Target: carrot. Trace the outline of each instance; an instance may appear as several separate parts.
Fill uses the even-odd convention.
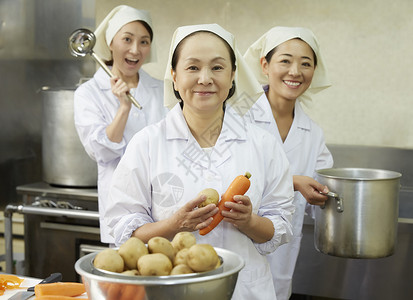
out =
[[[105,295],[105,299],[108,300],[119,300],[121,296],[122,290],[122,284],[114,283],[108,283],[107,287],[106,285]]]
[[[20,285],[23,281],[25,279],[22,279],[14,275],[2,274],[0,274],[0,295],[3,295],[6,289],[12,289],[21,288]]]
[[[79,299],[83,299],[85,300],[90,298],[76,298],[68,296],[56,295],[45,295],[43,296],[36,296],[34,300],[70,300]]]
[[[51,295],[68,296],[72,297],[81,295],[82,294],[86,291],[85,287],[83,283],[71,282],[57,282],[55,283],[51,283],[39,284],[35,286],[35,293],[36,297],[43,296]]]
[[[144,286],[129,284],[124,286],[123,287],[122,292],[122,296],[118,299],[125,300],[144,300],[145,298],[145,288]]]
[[[228,211],[229,209],[225,207],[225,203],[229,201],[234,201],[233,198],[236,195],[244,195],[250,187],[250,180],[251,174],[248,172],[246,172],[245,175],[240,175],[235,178],[221,198],[218,204],[219,211],[213,216],[213,220],[211,224],[204,228],[199,230],[200,235],[206,235],[212,230],[222,221],[223,217],[221,213],[223,210]]]

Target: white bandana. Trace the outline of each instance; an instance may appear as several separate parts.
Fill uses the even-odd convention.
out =
[[[186,37],[194,32],[203,31],[211,32],[225,40],[234,51],[236,58],[236,68],[234,80],[236,86],[234,95],[229,99],[227,100],[226,104],[231,106],[241,115],[245,114],[255,102],[263,92],[262,88],[245,62],[242,56],[236,48],[234,36],[217,24],[203,24],[201,25],[195,25],[179,27],[174,33],[172,38],[167,66],[164,79],[164,105],[171,109],[178,101],[174,94],[173,86],[172,69],[171,63],[173,54],[178,44]]]
[[[330,86],[331,86],[326,69],[324,60],[321,54],[319,44],[315,36],[312,31],[306,28],[296,27],[278,27],[278,26],[271,29],[249,47],[244,56],[245,60],[258,80],[263,85],[269,84],[268,77],[263,73],[260,61],[261,58],[266,56],[269,52],[277,46],[287,41],[295,38],[299,38],[308,44],[313,50],[317,58],[317,64],[311,84],[309,88],[300,98],[304,98],[311,99],[311,94],[316,93]]]
[[[152,30],[152,21],[149,12],[143,10],[139,10],[126,5],[121,5],[114,8],[104,19],[97,28],[94,33],[96,37],[96,43],[93,50],[101,58],[106,61],[112,60],[112,55],[109,47],[116,33],[125,25],[134,21],[142,21],[149,25]],[[156,49],[154,41],[152,41],[150,54],[145,63],[156,61]]]

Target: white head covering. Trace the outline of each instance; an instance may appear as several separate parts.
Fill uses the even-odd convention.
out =
[[[234,51],[236,59],[236,68],[234,80],[235,82],[235,93],[231,98],[227,100],[226,104],[231,106],[241,115],[245,114],[255,102],[263,92],[262,88],[245,62],[242,56],[236,48],[234,36],[217,24],[202,24],[200,25],[195,25],[179,27],[174,33],[172,38],[167,66],[164,79],[164,105],[171,109],[178,101],[174,94],[173,85],[173,80],[171,72],[172,67],[171,63],[173,54],[179,43],[186,37],[194,32],[203,31],[211,32],[225,40]]]
[[[109,47],[116,33],[125,25],[134,21],[142,21],[148,24],[152,28],[152,21],[149,12],[143,10],[139,10],[126,5],[121,5],[114,8],[104,19],[97,28],[94,33],[96,37],[96,43],[93,50],[101,59],[108,61],[112,59],[112,55]],[[152,40],[150,54],[145,63],[156,61],[156,50],[154,42]]]
[[[287,41],[295,38],[299,38],[308,44],[313,50],[317,58],[317,63],[311,85],[305,93],[301,96],[302,100],[307,99],[311,99],[311,94],[316,93],[330,86],[331,86],[326,69],[324,60],[321,54],[319,44],[315,36],[312,31],[306,28],[296,27],[277,27],[272,28],[249,47],[244,56],[245,60],[260,83],[266,86],[269,82],[268,77],[263,73],[260,61],[261,58],[266,56],[269,52],[277,46]]]

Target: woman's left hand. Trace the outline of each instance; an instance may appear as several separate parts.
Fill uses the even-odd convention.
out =
[[[263,243],[269,240],[273,237],[274,233],[274,227],[272,221],[265,217],[262,217],[252,213],[252,209],[253,209],[251,201],[249,197],[245,195],[237,195],[232,199],[235,201],[229,201],[225,203],[225,207],[230,208],[229,212],[224,210],[221,212],[224,217],[223,221],[233,224],[239,231],[243,233],[255,242],[259,243]]]
[[[223,221],[233,224],[237,228],[241,230],[249,226],[252,216],[252,205],[249,197],[245,195],[237,195],[232,199],[236,202],[231,201],[225,202],[225,206],[231,210],[227,211],[224,210],[221,212],[224,217]]]

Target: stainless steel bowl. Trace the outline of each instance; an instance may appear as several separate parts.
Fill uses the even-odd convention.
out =
[[[165,276],[161,279],[148,277],[144,278],[140,277],[124,279],[104,274],[96,274],[91,263],[98,252],[89,254],[79,259],[75,264],[75,270],[81,276],[86,288],[89,299],[96,300],[101,299],[112,300],[169,300],[167,299],[192,300],[231,299],[237,280],[239,271],[244,267],[245,263],[244,259],[237,254],[228,250],[219,248],[215,248],[218,255],[222,257],[223,261],[223,269],[221,273],[209,275],[186,278],[171,276]]]

